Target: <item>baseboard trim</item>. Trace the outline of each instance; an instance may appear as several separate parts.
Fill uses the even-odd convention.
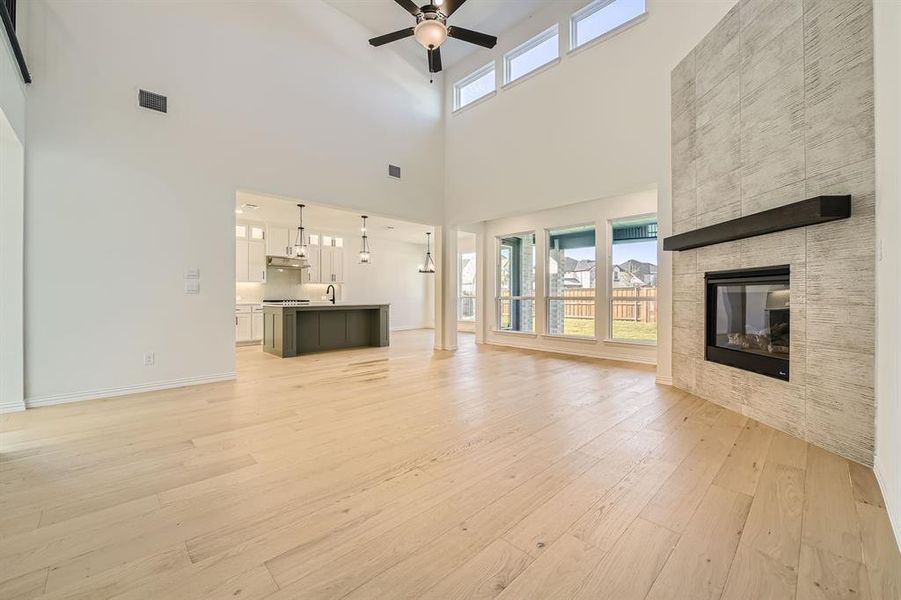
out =
[[[673,378],[670,376],[657,376],[655,381],[659,384],[669,386],[673,386]]]
[[[144,383],[120,387],[44,396],[25,399],[25,407],[30,408],[36,408],[74,402],[107,398],[152,391],[158,391],[175,388],[233,380],[237,377],[236,371],[228,373],[204,376],[189,377],[165,381]]]
[[[877,455],[874,461],[874,472],[885,504],[885,508],[895,537],[896,546],[901,549],[901,519],[901,513],[897,512],[901,509],[899,506],[890,506],[889,501],[890,495],[886,495],[886,490],[883,484],[883,478],[881,474],[879,456]]]
[[[26,410],[26,406],[24,402],[20,401],[9,401],[0,403],[0,414],[5,413],[16,412],[20,412]]]
[[[427,329],[433,329],[433,327],[426,325],[414,325],[412,326],[407,326],[393,327],[389,328],[389,331],[394,332],[409,331]]]
[[[638,359],[600,353],[591,353],[581,352],[559,348],[538,348],[526,345],[522,345],[507,343],[502,343],[487,340],[483,343],[494,346],[512,348],[552,354],[556,354],[614,361],[654,366],[656,365],[656,361],[649,361]]]

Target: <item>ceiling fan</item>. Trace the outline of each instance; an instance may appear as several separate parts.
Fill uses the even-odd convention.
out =
[[[411,0],[394,0],[398,4],[416,18],[416,25],[411,27],[373,38],[368,41],[373,46],[378,46],[412,36],[427,50],[429,73],[441,72],[442,68],[440,46],[449,37],[491,49],[497,44],[497,37],[454,26],[448,26],[446,20],[467,0],[431,0],[430,4],[419,7]]]

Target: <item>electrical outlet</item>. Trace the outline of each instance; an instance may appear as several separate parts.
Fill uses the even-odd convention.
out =
[[[143,363],[145,367],[154,366],[155,362],[155,352],[145,352],[143,358]]]

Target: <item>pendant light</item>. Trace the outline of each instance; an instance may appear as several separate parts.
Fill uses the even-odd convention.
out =
[[[362,264],[371,264],[371,254],[368,241],[366,222],[368,217],[364,215],[362,218],[362,225],[361,229],[362,237],[362,246],[359,255],[359,262]]]
[[[308,248],[306,242],[303,221],[303,212],[304,204],[298,204],[299,212],[299,227],[298,225],[294,246],[287,249],[289,255],[293,254],[295,257],[303,259],[307,258],[308,254]]]
[[[427,251],[423,265],[420,266],[419,271],[421,273],[428,274],[432,274],[436,272],[435,264],[431,256],[430,247],[430,240],[431,232],[427,232]]]

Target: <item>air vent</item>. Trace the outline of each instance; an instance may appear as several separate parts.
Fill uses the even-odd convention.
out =
[[[163,113],[167,113],[167,97],[159,94],[140,89],[139,92],[139,106],[148,109]]]
[[[401,177],[401,170],[399,166],[388,164],[388,175],[393,178],[400,179]]]

